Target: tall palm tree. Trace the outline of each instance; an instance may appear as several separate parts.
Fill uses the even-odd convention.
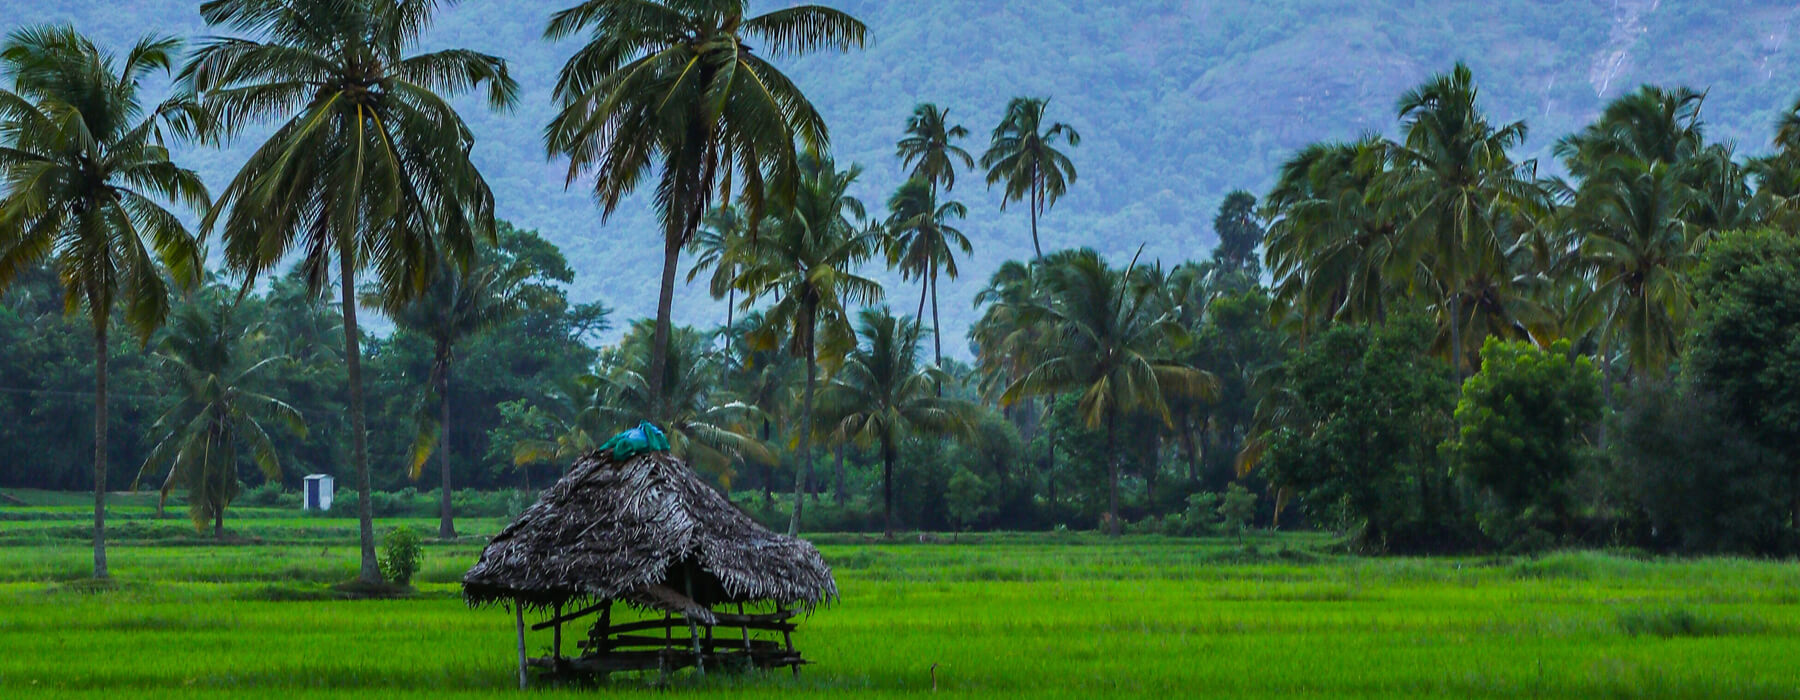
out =
[[[1624,349],[1631,369],[1659,373],[1674,359],[1695,303],[1686,279],[1697,261],[1705,239],[1692,235],[1684,216],[1697,204],[1697,193],[1679,181],[1676,167],[1663,162],[1647,163],[1623,155],[1609,159],[1617,170],[1589,180],[1576,195],[1568,218],[1579,236],[1576,262],[1591,279],[1591,289],[1574,307],[1575,316],[1593,318],[1603,355],[1613,348]]]
[[[895,316],[883,308],[860,311],[857,328],[862,340],[831,379],[821,397],[821,410],[836,439],[878,445],[883,459],[883,513],[885,533],[893,537],[893,473],[900,441],[909,434],[943,435],[968,433],[972,406],[963,401],[938,397],[936,388],[948,377],[938,366],[922,367],[918,357],[920,326],[917,321]]]
[[[1031,213],[1031,227],[1035,254],[1038,259],[1044,258],[1038,232],[1038,220],[1042,213],[1065,194],[1068,186],[1076,181],[1077,173],[1072,160],[1057,147],[1060,141],[1070,147],[1079,147],[1081,135],[1068,124],[1058,122],[1045,124],[1048,99],[1017,97],[1010,102],[1000,124],[993,131],[990,145],[979,161],[986,170],[988,186],[1004,183],[1003,210],[1007,202],[1025,200]]]
[[[122,62],[69,27],[35,27],[14,31],[0,47],[0,69],[13,83],[0,94],[0,290],[43,259],[51,260],[61,281],[67,311],[85,309],[92,323],[95,358],[94,466],[94,577],[106,579],[105,516],[107,477],[109,328],[115,305],[122,305],[127,326],[144,340],[165,320],[169,306],[164,271],[183,287],[198,283],[202,265],[199,245],[178,217],[160,203],[173,202],[197,211],[207,208],[209,196],[198,174],[172,163],[163,139],[204,125],[194,101],[179,94],[146,111],[139,82],[158,71],[169,72],[179,41],[151,36],[138,41]]]
[[[238,309],[226,290],[215,288],[177,310],[156,357],[184,390],[178,403],[158,418],[151,431],[161,436],[133,482],[134,491],[145,475],[166,467],[167,472],[160,489],[159,512],[170,491],[180,482],[188,491],[190,515],[197,529],[212,524],[214,537],[222,539],[224,511],[239,492],[238,466],[241,448],[249,448],[250,457],[269,481],[278,482],[282,473],[276,448],[263,426],[264,421],[281,420],[302,436],[307,429],[299,411],[282,401],[248,388],[259,375],[292,361],[281,355],[258,358],[257,348],[266,334],[262,323],[244,324],[238,317]]]
[[[965,218],[968,210],[960,203],[954,201],[939,203],[932,188],[923,180],[915,178],[905,182],[887,203],[891,213],[886,223],[890,237],[888,260],[890,266],[899,268],[903,276],[920,280],[922,287],[916,320],[921,318],[928,292],[931,301],[936,365],[943,365],[942,347],[937,300],[938,279],[940,271],[954,281],[960,276],[955,255],[958,248],[966,255],[972,254],[972,244],[962,232],[949,223],[951,218]]]
[[[790,534],[798,532],[807,478],[812,468],[811,442],[814,436],[814,401],[820,361],[833,365],[855,344],[847,310],[879,301],[883,292],[878,282],[854,273],[854,267],[879,250],[880,232],[858,225],[865,215],[864,205],[847,193],[862,171],[857,165],[840,172],[831,157],[810,153],[802,158],[800,182],[791,200],[773,211],[759,242],[756,255],[739,278],[739,288],[747,294],[746,308],[762,295],[775,299],[764,311],[762,332],[752,345],[769,348],[777,346],[776,335],[787,337],[786,351],[803,359],[806,367],[793,513],[789,526]]]
[[[649,419],[667,432],[673,452],[703,470],[713,474],[728,491],[732,480],[731,464],[741,456],[773,461],[776,457],[752,434],[756,408],[728,398],[719,390],[722,356],[706,349],[701,333],[687,327],[677,328],[665,359],[657,365],[665,372],[663,401],[651,403],[647,370],[649,341],[654,332],[653,320],[638,321],[615,351],[602,359],[602,370],[585,381],[596,388],[592,404],[585,408],[579,421],[591,435],[608,435]]]
[[[1390,147],[1379,137],[1367,136],[1354,142],[1312,144],[1281,165],[1276,185],[1266,198],[1262,216],[1270,220],[1264,253],[1273,279],[1274,306],[1299,322],[1301,336],[1328,320],[1375,322],[1385,317],[1388,296],[1398,284],[1389,272],[1397,245],[1398,214],[1384,210],[1374,199],[1375,184],[1388,175]]]
[[[421,295],[384,296],[378,292],[365,295],[363,304],[382,308],[398,327],[428,338],[434,347],[427,392],[421,402],[409,476],[417,480],[434,449],[440,454],[440,539],[456,538],[452,508],[451,439],[451,384],[456,345],[518,318],[531,308],[549,303],[555,291],[534,281],[540,272],[525,260],[507,260],[491,245],[478,243],[476,261],[462,271],[446,259]],[[433,419],[428,407],[435,401],[439,414]]]
[[[200,6],[207,23],[259,37],[207,40],[182,73],[182,79],[201,95],[227,138],[246,126],[273,120],[280,124],[244,165],[202,223],[204,231],[221,227],[226,263],[252,280],[296,253],[310,290],[324,290],[332,257],[337,258],[348,381],[352,455],[358,481],[361,551],[359,581],[375,583],[382,579],[375,558],[356,292],[358,271],[372,267],[383,296],[399,299],[421,294],[444,259],[466,267],[478,240],[494,241],[493,195],[469,156],[475,139],[446,97],[484,86],[490,107],[503,110],[515,103],[518,90],[502,59],[459,48],[408,56],[441,3],[436,0],[340,0],[329,2],[283,2],[276,0],[210,0]]]
[[[1044,286],[1049,295],[1032,313],[1035,321],[1046,326],[1048,341],[1035,365],[1006,389],[1002,402],[1011,404],[1025,397],[1079,393],[1077,412],[1089,428],[1104,428],[1108,469],[1108,510],[1111,535],[1120,534],[1118,491],[1120,452],[1115,442],[1120,421],[1134,414],[1149,414],[1172,428],[1169,400],[1180,396],[1207,397],[1215,390],[1216,381],[1210,374],[1167,359],[1169,334],[1181,332],[1168,318],[1156,312],[1155,289],[1139,275],[1135,262],[1124,271],[1111,268],[1091,248],[1061,252],[1044,261]]]
[[[954,141],[969,136],[969,132],[964,126],[948,124],[948,109],[941,109],[931,103],[923,103],[916,106],[906,123],[905,136],[896,144],[896,156],[902,160],[903,167],[910,168],[910,178],[925,180],[934,196],[940,185],[946,193],[954,188],[958,160],[966,168],[972,168],[975,163],[971,155]]]
[[[779,195],[792,192],[797,173],[796,139],[810,149],[824,149],[829,141],[825,121],[796,85],[751,46],[759,43],[774,57],[798,56],[824,49],[844,51],[863,45],[866,26],[844,12],[808,4],[746,18],[747,0],[588,0],[553,15],[545,35],[555,40],[586,31],[590,39],[562,68],[554,93],[561,107],[545,131],[549,153],[569,157],[568,184],[595,170],[594,193],[606,218],[653,171],[657,176],[655,199],[663,225],[664,257],[650,370],[652,398],[660,397],[662,373],[653,366],[666,358],[675,278],[681,253],[716,200],[730,200],[735,183],[753,226],[762,216],[765,178]]]
[[[1442,316],[1449,333],[1448,351],[1454,368],[1461,372],[1470,350],[1464,346],[1461,330],[1469,320],[1462,314],[1471,281],[1504,276],[1509,241],[1503,223],[1511,213],[1538,213],[1547,208],[1546,196],[1536,182],[1533,163],[1515,163],[1507,152],[1524,141],[1527,131],[1524,121],[1493,127],[1477,105],[1479,92],[1470,69],[1460,62],[1449,73],[1439,74],[1402,96],[1396,108],[1403,123],[1404,140],[1391,146],[1393,166],[1379,186],[1378,197],[1404,221],[1398,234],[1400,248],[1395,261],[1409,268],[1415,278],[1425,278],[1449,308]]]
[[[701,273],[712,270],[708,282],[708,292],[715,300],[724,299],[727,303],[727,319],[724,328],[727,332],[735,325],[735,296],[737,291],[733,284],[743,268],[743,257],[749,254],[753,236],[746,217],[734,206],[726,205],[710,210],[703,220],[703,224],[690,245],[699,256],[687,274],[687,282],[691,284]]]

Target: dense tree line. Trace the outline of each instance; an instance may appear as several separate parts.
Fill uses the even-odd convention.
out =
[[[1089,248],[1043,251],[999,267],[978,295],[970,366],[944,358],[936,287],[980,241],[957,227],[968,207],[953,199],[959,170],[978,168],[1004,203],[1022,203],[1033,228],[1077,182],[1080,134],[1039,97],[1013,98],[977,157],[947,109],[923,103],[896,129],[895,168],[908,174],[878,215],[864,201],[863,166],[833,159],[824,119],[770,58],[860,46],[866,28],[847,13],[808,5],[747,17],[743,3],[583,3],[550,17],[548,36],[586,36],[561,74],[545,149],[568,160],[567,181],[591,185],[603,219],[642,186],[654,189],[662,263],[658,310],[606,349],[590,345],[608,322],[606,308],[566,298],[575,273],[553,245],[494,218],[494,197],[469,156],[473,137],[444,96],[479,89],[497,110],[518,100],[504,59],[464,50],[411,54],[432,4],[393,0],[328,3],[219,0],[201,5],[207,22],[244,38],[208,40],[183,59],[176,40],[147,38],[120,61],[67,27],[19,29],[0,50],[13,89],[0,92],[4,200],[0,200],[0,336],[10,341],[1,427],[9,484],[95,489],[95,575],[104,577],[104,495],[119,475],[187,494],[191,517],[219,533],[242,480],[286,483],[311,470],[354,476],[366,580],[373,572],[373,491],[418,483],[435,455],[442,537],[455,537],[453,489],[539,484],[615,431],[649,419],[668,431],[674,450],[768,520],[784,510],[789,528],[1097,528],[1187,534],[1282,524],[1339,530],[1361,549],[1403,551],[1597,544],[1785,553],[1796,545],[1800,474],[1793,471],[1792,293],[1800,115],[1783,122],[1772,156],[1745,159],[1704,135],[1701,92],[1646,86],[1611,103],[1593,125],[1556,141],[1566,179],[1518,156],[1528,125],[1487,116],[1472,69],[1459,64],[1398,98],[1398,135],[1308,146],[1286,161],[1269,195],[1230,194],[1212,224],[1222,239],[1208,261],[1112,260]],[[165,141],[227,142],[258,122],[277,125],[218,196],[170,159]],[[674,289],[684,274],[733,308],[716,330],[677,325]],[[884,266],[920,288],[916,309],[893,311],[875,274]],[[138,78],[160,70],[176,74],[170,96],[148,109]],[[381,311],[395,332],[368,335],[357,310]],[[224,272],[203,270],[208,237],[218,236]],[[171,202],[200,215],[198,232],[163,207]],[[1712,459],[1703,483],[1674,465]],[[79,445],[92,445],[91,472],[77,470]]]

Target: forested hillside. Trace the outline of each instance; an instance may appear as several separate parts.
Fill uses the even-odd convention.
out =
[[[867,166],[858,194],[877,210],[901,179],[892,145],[915,102],[935,101],[975,133],[965,146],[978,154],[1007,99],[1017,94],[1052,97],[1051,117],[1077,126],[1085,140],[1073,153],[1081,178],[1042,224],[1046,249],[1090,244],[1120,262],[1143,243],[1148,257],[1171,262],[1199,257],[1212,246],[1211,211],[1234,188],[1266,190],[1280,161],[1305,143],[1392,130],[1394,96],[1462,58],[1474,68],[1493,118],[1530,122],[1527,154],[1546,155],[1550,142],[1590,121],[1602,103],[1646,82],[1710,90],[1704,113],[1711,138],[1736,142],[1741,152],[1762,151],[1777,111],[1791,103],[1800,74],[1793,34],[1800,7],[1763,0],[1691,2],[1628,0],[1477,2],[1275,0],[1253,3],[1212,0],[1135,0],[1105,4],[1067,0],[833,0],[869,24],[872,43],[850,56],[823,55],[799,61],[792,72],[831,121],[838,160]],[[541,231],[564,249],[577,273],[574,300],[602,299],[627,318],[652,312],[659,251],[647,199],[628,204],[604,226],[580,184],[565,192],[563,166],[545,159],[540,134],[550,112],[550,86],[572,45],[540,40],[546,18],[568,0],[469,0],[445,12],[426,44],[465,46],[505,55],[524,90],[520,108],[506,115],[463,109],[480,139],[476,156],[497,194],[499,216]],[[978,175],[964,174],[952,195],[971,207],[965,229],[977,248],[960,281],[944,283],[946,331],[958,340],[975,315],[968,302],[997,264],[1030,250],[1024,208],[1003,212]],[[45,3],[7,3],[3,23],[67,22],[116,47],[145,31],[202,33],[197,0],[61,0]],[[246,154],[242,144],[231,150],[196,150],[184,155],[218,187]],[[723,309],[694,287],[677,298],[677,321],[704,324],[723,318]]]

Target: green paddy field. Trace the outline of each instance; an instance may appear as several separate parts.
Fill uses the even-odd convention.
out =
[[[535,690],[573,697],[628,694],[739,697],[933,694],[930,666],[938,664],[936,694],[978,697],[1800,697],[1800,564],[1727,559],[1667,560],[1608,553],[1566,552],[1531,558],[1363,558],[1338,554],[1331,538],[1311,535],[1258,536],[1239,541],[1104,537],[1072,533],[964,536],[955,541],[881,543],[851,535],[813,535],[835,571],[843,598],[804,620],[795,642],[814,663],[801,674],[677,676],[670,688],[653,688],[654,677],[621,679],[603,690]],[[416,596],[397,600],[342,600],[330,587],[354,574],[354,522],[243,508],[227,523],[235,541],[221,546],[198,536],[179,514],[158,522],[140,501],[114,510],[113,587],[84,581],[91,564],[81,505],[0,506],[0,697],[415,697],[516,696],[512,618],[505,611],[467,609],[455,583],[499,521],[463,520],[464,541],[430,545]],[[551,643],[547,632],[529,639],[535,654]],[[410,521],[420,531],[435,532],[434,522]]]

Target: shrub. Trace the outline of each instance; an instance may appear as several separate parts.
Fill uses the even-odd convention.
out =
[[[379,563],[384,577],[391,583],[402,586],[409,585],[412,578],[419,570],[422,558],[422,549],[419,535],[408,526],[400,526],[389,532],[384,542],[384,551]]]
[[[1240,484],[1232,483],[1217,508],[1220,523],[1225,533],[1236,535],[1242,542],[1242,536],[1255,516],[1257,497]]]

